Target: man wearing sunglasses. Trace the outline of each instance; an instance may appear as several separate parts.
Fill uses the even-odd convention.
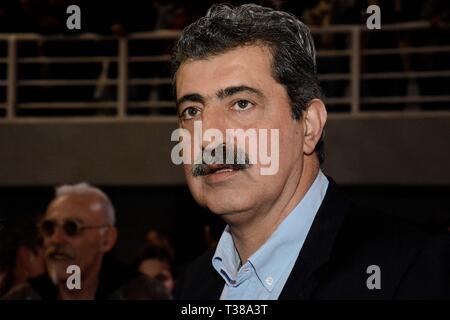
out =
[[[73,300],[112,299],[165,299],[169,297],[163,286],[153,281],[136,271],[131,271],[114,262],[105,255],[115,246],[117,238],[117,230],[115,226],[115,215],[113,205],[104,192],[85,183],[72,186],[64,186],[57,188],[55,198],[50,203],[44,216],[38,225],[42,238],[48,275],[30,280],[28,285],[15,290],[6,298],[17,299],[50,299]],[[77,266],[80,271],[80,289],[68,285],[68,278],[74,273],[70,271],[69,266]]]

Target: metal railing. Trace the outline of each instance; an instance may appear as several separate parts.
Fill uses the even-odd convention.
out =
[[[51,116],[58,119],[71,117],[74,115],[51,115],[56,110],[110,110],[110,114],[95,111],[91,118],[105,118],[119,120],[131,117],[145,117],[149,115],[166,115],[175,114],[173,101],[169,98],[161,96],[160,92],[164,86],[167,92],[171,84],[169,74],[164,72],[170,60],[170,52],[167,51],[168,45],[160,46],[163,50],[149,54],[142,54],[138,49],[158,47],[151,44],[159,41],[174,42],[179,36],[179,31],[161,30],[161,31],[137,33],[121,38],[91,34],[72,36],[46,36],[35,34],[0,34],[0,44],[3,48],[0,52],[0,81],[0,117],[0,122],[20,120],[25,118],[40,119]],[[328,97],[326,101],[329,106],[349,106],[341,109],[344,114],[352,116],[390,112],[390,110],[364,110],[363,105],[418,104],[425,103],[449,103],[447,108],[442,111],[447,114],[450,110],[450,95],[448,91],[438,95],[408,94],[393,96],[366,96],[362,94],[362,81],[371,81],[404,79],[408,81],[429,78],[449,80],[450,70],[406,70],[387,72],[367,72],[363,70],[362,61],[368,57],[380,57],[380,64],[386,55],[397,55],[401,57],[412,55],[441,53],[450,55],[450,45],[402,46],[387,48],[367,48],[362,45],[363,38],[379,32],[406,32],[410,34],[420,31],[431,30],[428,22],[415,22],[384,26],[380,31],[371,31],[360,25],[317,27],[311,27],[312,34],[318,38],[324,35],[344,35],[347,46],[343,49],[325,49],[318,46],[318,66],[321,59],[344,59],[348,72],[319,73],[319,79],[323,82],[342,82],[346,83],[341,89],[346,91],[347,95],[336,97]],[[67,87],[75,94],[79,88],[91,87],[97,91],[106,87],[113,88],[113,99],[90,99],[86,101],[71,100],[67,101],[35,101],[23,100],[22,87],[33,88],[60,88]],[[41,47],[47,43],[80,43],[80,46],[87,43],[99,44],[105,42],[112,44],[110,54],[95,55],[83,54],[76,56],[62,56],[39,54],[23,54],[20,49],[21,44],[33,44]],[[24,66],[37,65],[38,69],[49,66],[88,65],[100,66],[98,75],[90,78],[54,78],[50,77],[24,78],[20,70]],[[132,75],[133,71],[152,70],[153,67],[136,67],[130,69],[130,65],[153,64],[159,65],[151,76]],[[144,93],[153,97],[137,100],[130,97],[137,87],[145,87]],[[428,110],[404,108],[400,113],[425,114]],[[26,114],[25,110],[32,111],[47,110],[40,114]],[[147,114],[130,112],[130,110],[148,110]],[[110,76],[112,65],[116,70],[116,75]],[[440,28],[449,32],[449,25]],[[165,113],[160,110],[170,110]]]

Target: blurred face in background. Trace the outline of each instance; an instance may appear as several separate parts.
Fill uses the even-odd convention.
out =
[[[24,281],[30,278],[36,277],[46,272],[45,264],[45,260],[43,248],[39,246],[34,248],[29,248],[25,245],[21,245],[18,249],[16,260],[16,269],[20,270]]]
[[[51,202],[43,219],[40,224],[40,228],[43,239],[43,247],[49,275],[55,284],[65,282],[70,274],[65,273],[69,265],[76,265],[80,267],[82,280],[88,278],[97,277],[100,270],[103,255],[115,246],[117,234],[116,230],[109,222],[105,210],[103,199],[96,195],[67,195],[58,197]]]
[[[0,221],[0,285],[0,296],[16,286],[22,285],[30,279],[41,275],[46,272],[44,255],[41,243],[35,224],[31,220],[23,223],[18,223],[15,227],[1,230],[2,226]]]
[[[31,252],[30,256],[30,260],[29,277],[35,277],[42,274],[46,271],[45,267],[45,263],[44,254],[42,248],[38,248],[36,252]]]
[[[174,280],[170,268],[169,264],[165,261],[155,258],[150,258],[142,261],[139,266],[139,271],[151,278],[160,281],[167,288],[168,292],[172,292],[174,288]]]

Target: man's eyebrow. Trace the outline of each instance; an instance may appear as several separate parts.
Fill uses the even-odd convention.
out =
[[[259,96],[264,96],[262,92],[259,90],[248,86],[242,85],[240,86],[233,86],[222,89],[217,92],[216,95],[219,99],[223,99],[225,98],[241,92],[248,92],[256,94]]]
[[[204,104],[204,100],[205,100],[203,96],[199,94],[193,93],[195,94],[188,94],[184,95],[179,99],[176,102],[176,106],[179,107],[182,103],[187,102],[196,102]]]

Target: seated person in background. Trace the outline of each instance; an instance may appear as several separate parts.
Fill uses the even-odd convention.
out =
[[[38,232],[34,220],[21,224],[14,228],[9,226],[3,228],[0,232],[1,239],[0,242],[0,298],[12,288],[25,283],[30,278],[38,276],[45,273],[45,264],[41,241],[38,236]]]
[[[6,295],[5,299],[42,299],[81,300],[104,299],[165,299],[170,298],[164,287],[157,282],[135,271],[129,270],[105,256],[116,245],[117,231],[115,227],[115,215],[113,206],[107,195],[100,190],[84,183],[72,186],[68,185],[57,188],[56,196],[49,205],[43,218],[38,225],[43,238],[43,246],[48,274],[29,280],[27,284],[13,289]],[[80,289],[71,289],[67,284],[69,276],[74,273],[67,272],[68,267],[75,264],[80,270]]]

